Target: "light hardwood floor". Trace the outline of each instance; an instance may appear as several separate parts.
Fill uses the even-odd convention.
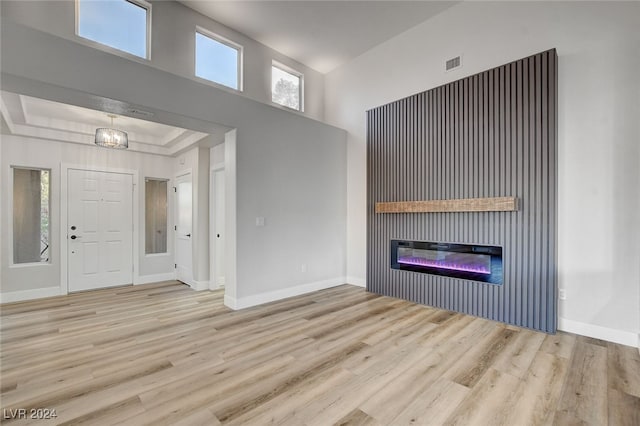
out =
[[[364,289],[346,285],[234,313],[223,305],[223,292],[195,292],[176,282],[96,291],[42,300],[1,306],[1,389],[3,417],[9,417],[19,409],[56,409],[57,419],[3,419],[7,424],[130,424],[213,425],[217,424],[364,425],[539,425],[555,424],[640,425],[640,357],[636,349],[561,332],[554,336],[367,293]]]

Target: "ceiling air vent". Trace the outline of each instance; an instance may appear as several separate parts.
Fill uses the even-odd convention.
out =
[[[461,56],[457,56],[457,57],[450,59],[446,61],[446,71],[449,71],[460,67],[461,65]]]
[[[154,114],[151,112],[146,111],[139,109],[133,108],[131,108],[127,110],[128,113],[134,115],[148,117],[152,117]]]

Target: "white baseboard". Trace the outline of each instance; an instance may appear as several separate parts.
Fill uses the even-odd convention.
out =
[[[182,282],[182,283],[186,284],[194,290],[197,291],[210,290],[209,285],[210,285],[210,281],[197,281],[193,279],[179,279],[178,281]]]
[[[361,287],[366,288],[366,280],[364,279],[351,276],[347,276],[346,279],[347,283],[352,285]]]
[[[210,280],[209,288],[208,289],[214,291],[212,290],[217,290],[225,287],[225,281],[224,277],[221,277],[216,280]]]
[[[133,284],[138,285],[158,282],[174,280],[176,279],[176,275],[175,271],[173,272],[158,274],[146,275],[135,277]]]
[[[59,296],[63,294],[60,287],[46,287],[48,288],[43,288],[10,292],[0,293],[0,303],[9,303],[30,300],[50,297]]]
[[[209,289],[210,281],[195,281],[195,280],[189,283],[190,287],[196,291],[210,290]]]
[[[558,329],[564,331],[580,335],[599,339],[628,346],[640,348],[640,335],[634,332],[614,329],[586,323],[571,320],[564,318],[559,318]]]
[[[309,283],[300,285],[293,287],[277,290],[239,298],[233,298],[225,295],[224,300],[225,305],[232,309],[237,310],[259,305],[283,299],[308,293],[333,287],[347,283],[344,277],[333,279]]]
[[[229,296],[225,294],[224,297],[224,305],[228,307],[233,310],[237,310],[237,299]]]

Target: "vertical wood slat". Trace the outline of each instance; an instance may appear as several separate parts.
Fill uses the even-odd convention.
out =
[[[552,333],[556,331],[557,183],[557,57],[554,49],[367,111],[367,287],[370,291]],[[390,239],[399,239],[496,245],[503,246],[504,280],[503,285],[497,285],[390,269]],[[374,214],[375,202],[456,198],[502,197],[515,196],[521,201],[517,212]]]

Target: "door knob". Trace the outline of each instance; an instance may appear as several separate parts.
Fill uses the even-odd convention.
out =
[[[185,235],[188,237],[191,237],[191,233]]]
[[[217,238],[220,238],[220,234],[217,234]]]
[[[71,235],[70,238],[70,239],[74,240],[78,238],[82,238],[80,237],[75,235]]]

